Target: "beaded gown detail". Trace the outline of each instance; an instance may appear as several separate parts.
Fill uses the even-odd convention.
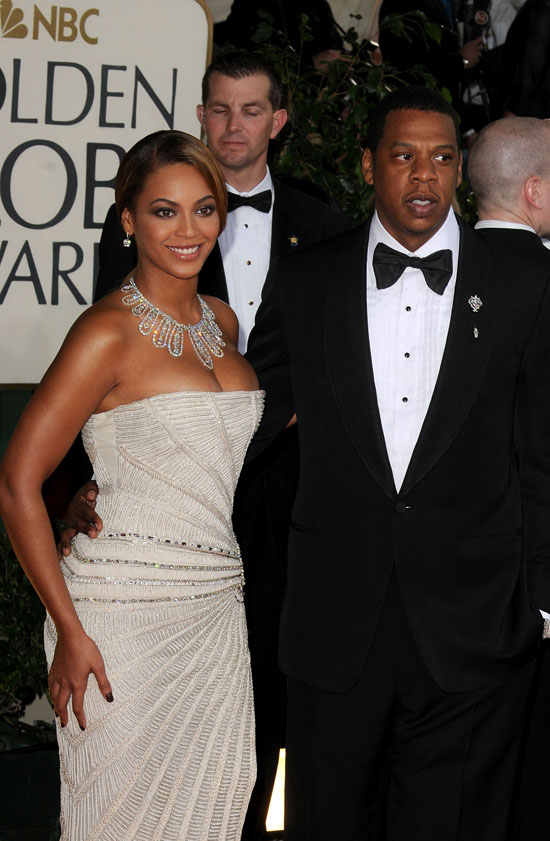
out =
[[[99,485],[97,510],[103,521],[103,531],[96,541],[79,534],[73,542],[73,552],[60,563],[83,627],[101,650],[115,701],[107,704],[91,675],[85,697],[86,729],[83,733],[71,711],[67,727],[58,729],[61,770],[61,841],[238,841],[255,777],[254,713],[242,589],[242,563],[231,523],[233,495],[248,444],[259,422],[263,406],[263,392],[179,392],[149,397],[91,417],[81,433]],[[45,628],[46,655],[50,665],[56,642],[55,627],[48,616]]]

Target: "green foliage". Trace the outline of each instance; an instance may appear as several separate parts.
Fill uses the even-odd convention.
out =
[[[6,535],[0,532],[0,720],[14,725],[24,711],[25,706],[31,702],[35,696],[41,697],[47,689],[47,674],[43,646],[44,609],[18,562]]]
[[[365,45],[359,44],[357,32],[352,25],[343,37],[349,53],[342,58],[322,65],[322,73],[302,61],[300,53],[293,50],[273,28],[273,18],[262,11],[262,20],[254,36],[257,47],[274,63],[281,75],[288,93],[286,106],[289,118],[270,164],[274,172],[312,181],[324,190],[353,222],[361,222],[370,213],[371,189],[364,183],[361,172],[361,161],[366,129],[372,110],[389,91],[405,83],[398,71],[386,63],[375,65]],[[385,23],[392,31],[407,37],[411,27],[420,29],[424,37],[439,40],[440,28],[427,23],[422,12],[412,12],[402,16],[391,16]],[[421,66],[407,70],[407,81],[414,75],[418,83],[440,91],[449,99],[448,91],[441,90],[435,79]],[[302,19],[302,44],[311,38],[306,15]]]

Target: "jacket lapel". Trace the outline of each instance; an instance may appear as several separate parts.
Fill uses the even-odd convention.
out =
[[[427,414],[399,495],[404,495],[427,474],[442,456],[460,430],[474,400],[489,357],[492,344],[495,311],[490,254],[469,226],[460,220],[461,232],[458,273],[448,335],[439,374]],[[365,273],[368,224],[349,233],[342,243],[341,249],[334,254],[333,275],[343,278],[342,284],[329,283],[326,299],[325,324],[325,348],[327,369],[334,394],[348,432],[361,458],[379,485],[392,500],[397,494],[388,457],[379,413],[369,344]],[[476,295],[482,303],[476,314],[468,301]]]
[[[308,230],[303,221],[296,217],[296,213],[293,213],[293,203],[284,185],[273,179],[274,197],[270,256],[271,263],[274,258],[293,251],[302,241],[307,239]]]
[[[492,266],[488,251],[467,224],[459,220],[461,230],[459,263],[451,318],[447,340],[437,381],[421,432],[411,458],[400,493],[404,495],[423,478],[442,456],[460,429],[472,405],[487,364],[492,343],[496,307],[493,303]],[[468,300],[476,295],[482,303],[476,315]],[[477,328],[477,339],[473,329]]]
[[[366,253],[369,222],[339,240],[340,249],[333,255],[332,276],[342,279],[341,283],[333,282],[328,285],[325,316],[325,348],[326,364],[333,391],[347,430],[361,458],[376,480],[390,498],[395,498],[396,490],[388,457],[379,414],[370,352],[366,303]]]

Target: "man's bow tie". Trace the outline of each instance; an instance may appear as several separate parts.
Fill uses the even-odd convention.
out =
[[[272,202],[272,194],[271,190],[267,190],[251,196],[243,196],[228,191],[228,211],[230,212],[241,206],[246,206],[251,207],[261,212],[267,213],[270,211]]]
[[[399,252],[379,242],[374,251],[373,260],[373,266],[376,279],[377,289],[385,289],[393,285],[399,278],[407,266],[413,267],[421,270],[428,286],[432,291],[439,295],[443,294],[452,274],[452,252],[448,249],[438,251],[424,258],[412,256]]]

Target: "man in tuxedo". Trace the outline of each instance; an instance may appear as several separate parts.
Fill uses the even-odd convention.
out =
[[[348,228],[347,219],[318,200],[271,177],[267,164],[269,141],[277,136],[288,118],[282,104],[282,81],[272,65],[259,54],[240,51],[218,55],[203,77],[202,102],[196,109],[209,146],[223,170],[229,195],[229,211],[227,225],[199,275],[199,293],[215,295],[231,305],[240,319],[239,350],[244,354],[271,259]],[[242,841],[255,841],[265,836],[265,822],[278,761],[280,746],[284,745],[286,682],[277,665],[278,624],[285,577],[288,524],[294,495],[298,465],[296,430],[290,430],[259,458],[244,469],[236,492],[233,521],[242,554],[246,581],[245,599],[254,687],[258,775],[244,827]],[[114,205],[108,212],[99,247],[100,266],[95,296],[97,300],[120,283],[136,264],[135,246],[123,247],[124,235]],[[94,537],[102,524],[86,502],[95,500],[96,485],[82,487],[69,507],[67,522],[75,527],[65,532],[64,553],[70,552],[70,539],[78,529]]]
[[[270,269],[248,354],[267,393],[266,412],[251,453],[258,453],[296,413],[300,448],[300,472],[290,531],[287,587],[281,619],[281,664],[288,677],[286,841],[354,841],[371,838],[374,818],[382,812],[387,841],[505,841],[522,725],[539,640],[548,629],[538,608],[550,608],[550,295],[546,278],[523,278],[521,258],[498,260],[477,233],[454,216],[450,205],[461,176],[457,123],[449,104],[426,88],[412,86],[389,93],[372,115],[363,162],[364,179],[374,187],[375,214],[365,225],[277,261]]]
[[[550,251],[543,246],[540,237],[550,237],[550,123],[534,118],[510,117],[491,124],[482,131],[471,152],[469,163],[469,178],[478,203],[479,221],[476,228],[501,257],[511,252],[511,261],[521,257],[524,272],[519,292],[535,277],[542,281],[550,276]],[[528,707],[518,780],[517,800],[510,838],[516,841],[547,836],[550,823],[550,771],[547,764],[550,751],[550,652],[546,641],[539,649],[535,675]]]

